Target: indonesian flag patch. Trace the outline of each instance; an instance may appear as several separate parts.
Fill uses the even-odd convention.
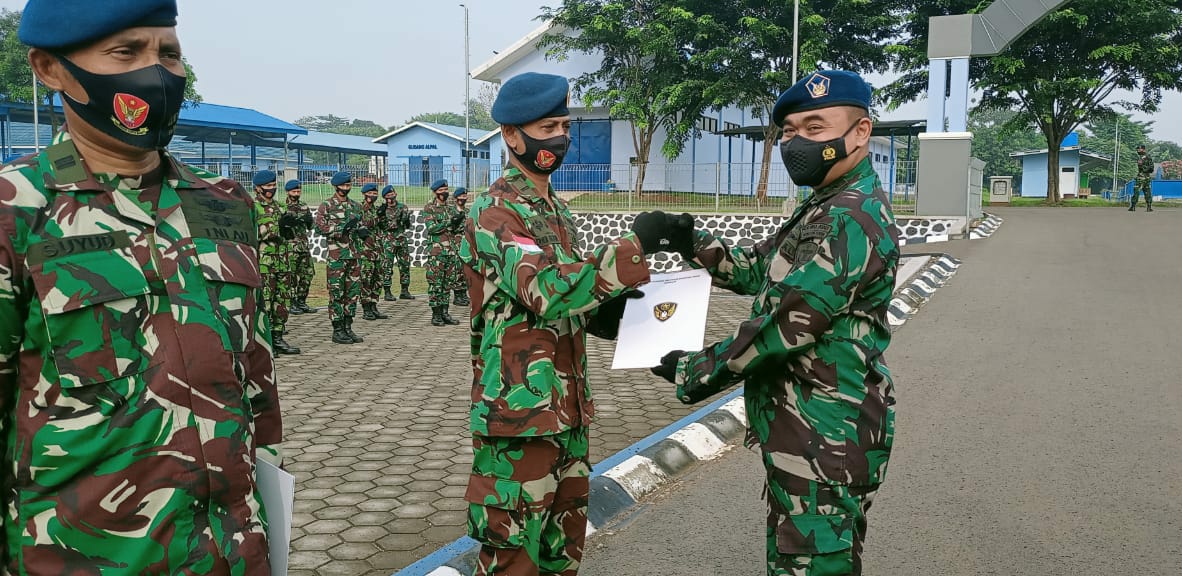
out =
[[[533,254],[542,253],[543,251],[532,238],[516,236],[514,236],[513,241],[517,247],[526,253]]]

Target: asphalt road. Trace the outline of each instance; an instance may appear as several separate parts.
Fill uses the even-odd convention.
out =
[[[965,261],[958,275],[897,333],[887,357],[897,382],[897,435],[890,473],[869,515],[866,575],[1182,575],[1182,303],[1182,209],[1129,213],[1121,209],[997,209],[1006,222],[991,239],[924,246],[923,251],[946,250]],[[581,573],[587,576],[659,574],[700,576],[764,574],[764,513],[759,462],[747,449],[735,448],[718,460],[703,464],[638,509],[629,520],[592,537]]]

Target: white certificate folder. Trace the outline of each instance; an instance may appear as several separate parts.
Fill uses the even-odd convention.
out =
[[[673,350],[696,351],[703,347],[710,295],[711,278],[706,270],[689,270],[678,272],[652,275],[650,283],[639,289],[645,294],[643,298],[628,300],[620,326],[612,369],[637,369],[657,366],[664,355]]]

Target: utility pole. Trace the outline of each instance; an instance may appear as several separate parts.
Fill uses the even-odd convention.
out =
[[[1120,119],[1119,115],[1116,119],[1116,125],[1114,149],[1113,172],[1112,195],[1111,201],[1116,201],[1118,194],[1117,190],[1118,186],[1118,182],[1117,178],[1119,158],[1120,136],[1119,128],[1120,126]]]
[[[470,142],[470,65],[469,60],[470,56],[469,43],[469,8],[464,4],[459,5],[464,8],[464,38],[465,62],[464,66],[465,74],[465,134],[464,183],[465,187],[471,187],[470,176],[471,155]]]
[[[798,78],[799,39],[799,18],[800,0],[795,0],[794,5],[793,28],[793,43],[792,66],[792,82],[793,86],[797,82]]]
[[[39,133],[39,110],[38,81],[34,72],[33,79],[33,112],[34,138],[35,152],[40,152]]]

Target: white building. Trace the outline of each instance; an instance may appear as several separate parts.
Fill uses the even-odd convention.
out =
[[[699,120],[700,136],[690,138],[680,156],[670,162],[660,152],[666,136],[664,129],[658,129],[651,147],[644,185],[644,190],[713,193],[718,190],[725,194],[754,195],[762,163],[763,143],[740,135],[723,135],[718,132],[765,124],[766,120],[756,117],[751,110],[729,107],[720,111],[710,111]],[[558,190],[599,191],[609,187],[628,188],[636,176],[636,153],[629,121],[611,119],[605,107],[586,108],[571,100],[572,144],[563,168],[552,178]],[[596,55],[573,53],[564,61],[547,60],[537,44],[543,35],[562,30],[549,24],[545,24],[472,71],[472,78],[498,84],[523,72],[551,73],[573,78],[599,69],[602,60]],[[900,179],[891,177],[893,161],[906,146],[902,140],[894,140],[895,154],[891,153],[892,139],[876,135],[871,142],[871,157],[885,185]],[[787,196],[792,186],[777,151],[773,150],[770,166],[768,195]],[[487,143],[493,179],[497,176],[495,167],[504,164],[506,152],[499,132],[495,131],[475,142],[480,147]]]

